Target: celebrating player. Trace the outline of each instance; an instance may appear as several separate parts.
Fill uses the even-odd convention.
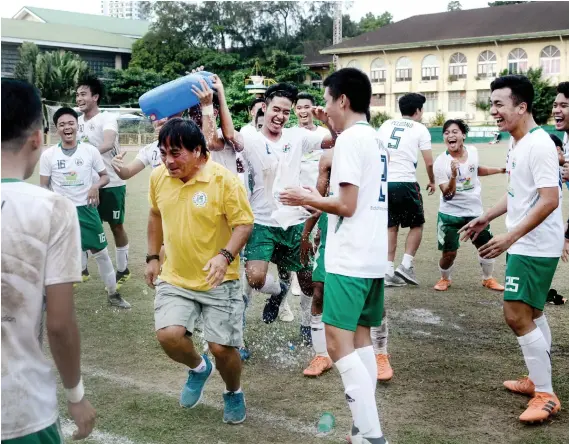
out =
[[[262,108],[263,104],[265,101],[263,97],[256,97],[252,102],[250,108],[250,113],[251,121],[247,124],[242,127],[240,131],[242,134],[249,135],[253,135],[260,129],[258,125],[258,120],[259,112]]]

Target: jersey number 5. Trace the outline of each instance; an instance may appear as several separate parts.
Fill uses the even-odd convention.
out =
[[[387,183],[387,156],[382,154],[381,156],[381,160],[383,164],[383,172],[381,177],[380,192],[378,201],[381,202],[385,202],[386,200],[386,196],[384,193],[384,184]]]
[[[401,138],[402,137],[397,135],[398,132],[404,132],[405,128],[394,128],[392,132],[388,146],[389,149],[398,149],[399,144],[401,139]]]

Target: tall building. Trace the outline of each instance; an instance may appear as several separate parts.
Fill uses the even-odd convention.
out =
[[[121,0],[101,0],[101,14],[108,16],[136,20],[141,20],[141,7],[140,9],[141,2],[137,1]]]

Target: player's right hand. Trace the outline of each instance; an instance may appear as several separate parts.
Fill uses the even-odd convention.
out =
[[[112,167],[118,174],[124,166],[124,164],[123,159],[127,152],[123,151],[112,158],[111,163]]]
[[[428,189],[428,195],[432,195],[434,194],[436,190],[435,185],[434,183],[429,183],[426,188],[427,191]]]
[[[562,255],[562,260],[567,263],[568,261],[569,263],[569,240],[567,239],[565,239]]]
[[[482,231],[488,226],[489,222],[488,218],[484,215],[483,215],[473,220],[461,228],[457,233],[463,233],[463,236],[461,237],[461,241],[465,241],[469,239],[473,241],[477,238],[480,232]]]
[[[159,275],[160,267],[160,262],[157,260],[152,260],[146,265],[145,276],[146,283],[151,289],[155,289],[154,283]]]
[[[453,178],[456,178],[458,174],[459,163],[457,160],[453,160],[452,162],[451,160],[451,173]]]
[[[81,401],[77,403],[68,402],[68,411],[76,426],[77,426],[77,430],[73,434],[73,440],[79,440],[84,439],[90,435],[94,427],[96,415],[96,411],[84,396]]]
[[[567,181],[569,181],[569,163],[565,163],[563,166],[562,175],[562,180],[566,182]]]
[[[199,81],[199,89],[196,85],[192,85],[192,91],[196,96],[199,99],[201,107],[206,106],[213,105],[213,94],[214,92],[202,77]]]

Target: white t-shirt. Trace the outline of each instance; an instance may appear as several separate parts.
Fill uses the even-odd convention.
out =
[[[439,212],[449,215],[459,217],[477,217],[483,214],[483,209],[481,199],[481,185],[478,176],[479,159],[477,149],[473,146],[464,146],[468,156],[466,162],[460,164],[456,181],[456,192],[454,196],[451,200],[445,200],[441,192]],[[434,164],[434,172],[437,184],[439,185],[448,183],[452,177],[451,164],[453,157],[446,151],[438,156]]]
[[[508,193],[506,225],[509,232],[520,224],[539,198],[538,188],[558,187],[560,202],[562,197],[561,182],[559,172],[557,151],[555,145],[547,133],[537,126],[514,145],[514,139],[510,138],[510,146],[507,163],[508,183]],[[564,241],[564,227],[561,203],[543,222],[511,246],[508,252],[512,254],[539,257],[561,257]]]
[[[224,145],[224,149],[219,151],[210,151],[211,159],[216,162],[220,164],[233,173],[237,175],[237,160],[235,151],[233,145],[225,141]],[[218,137],[223,138],[223,135],[221,129],[217,129]]]
[[[104,131],[109,130],[115,131],[116,135],[114,147],[110,150],[102,154],[103,160],[105,164],[110,181],[104,188],[111,188],[125,185],[127,183],[120,178],[114,170],[111,163],[113,158],[121,152],[119,142],[117,116],[113,113],[102,111],[89,120],[85,122],[85,115],[80,116],[78,120],[78,140],[89,143],[97,148],[102,145],[104,138]]]
[[[383,123],[379,129],[380,138],[384,146],[389,151],[390,161],[388,182],[416,182],[416,172],[418,160],[418,151],[431,150],[431,137],[429,131],[423,124],[414,121],[410,119],[403,118],[401,119],[390,119]]]
[[[388,218],[387,185],[388,169],[387,153],[383,146],[378,134],[367,122],[362,121],[342,132],[336,141],[331,172],[330,195],[338,195],[343,182],[359,187],[356,211],[352,217],[341,217],[332,214],[328,214],[328,227],[325,256],[326,272],[360,278],[384,278],[387,262],[387,224]]]
[[[135,158],[139,160],[144,164],[144,167],[151,166],[152,170],[162,164],[159,147],[158,146],[158,141],[156,141],[147,145],[139,150]]]
[[[56,379],[51,362],[47,359],[42,348],[44,304],[44,286],[81,281],[81,249],[79,224],[76,209],[69,200],[50,191],[21,181],[11,182],[3,180],[1,193],[2,205],[1,249],[2,283],[2,324],[1,347],[2,360],[1,381],[2,407],[1,440],[7,440],[31,434],[50,426],[56,422],[58,417],[58,406],[56,394]]]
[[[99,173],[106,169],[100,152],[93,146],[87,143],[78,142],[77,148],[74,154],[71,156],[66,155],[60,144],[52,146],[43,152],[40,159],[40,175],[50,177],[50,186],[53,191],[68,198],[77,206],[83,206],[87,205],[88,193],[93,184],[94,177],[99,178]]]
[[[564,156],[566,161],[569,161],[569,134],[567,133],[564,134],[563,143],[563,150]]]
[[[258,132],[255,126],[254,122],[251,122],[241,128],[240,132],[244,137],[251,136]]]
[[[300,178],[302,186],[315,186],[318,178],[319,171],[318,169],[319,161],[322,155],[322,150],[314,150],[316,151],[309,152],[303,155],[302,158]],[[317,127],[312,131],[321,134],[323,139],[330,134],[329,130],[321,126],[315,126]]]
[[[281,137],[277,142],[270,141],[260,132],[251,133],[251,135],[243,134],[244,146],[242,153],[247,166],[248,176],[245,181],[250,193],[250,201],[255,218],[255,223],[267,226],[278,227],[282,225],[270,215],[279,207],[274,195],[287,186],[300,186],[300,176],[302,155],[321,148],[323,137],[320,133],[310,131],[303,128],[284,128]]]

